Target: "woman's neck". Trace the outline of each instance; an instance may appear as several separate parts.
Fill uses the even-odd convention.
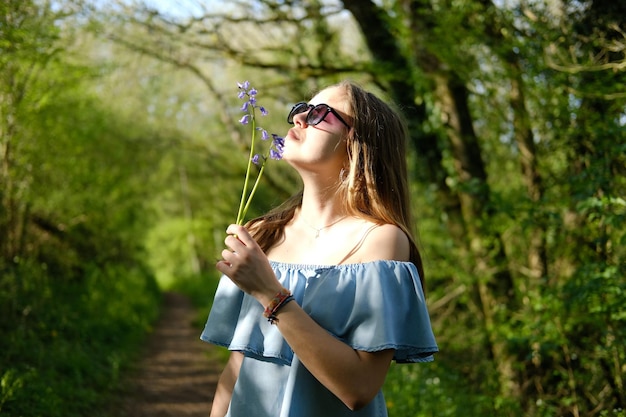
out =
[[[347,216],[346,204],[338,191],[337,184],[330,186],[316,186],[309,184],[309,186],[305,186],[302,199],[302,204],[295,217],[302,220],[306,224],[314,228],[322,228],[338,220]]]

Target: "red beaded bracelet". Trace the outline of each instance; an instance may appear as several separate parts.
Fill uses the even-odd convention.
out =
[[[268,320],[271,324],[275,324],[278,320],[276,314],[280,308],[286,304],[294,299],[290,291],[284,288],[274,296],[274,297],[267,306],[263,314]]]

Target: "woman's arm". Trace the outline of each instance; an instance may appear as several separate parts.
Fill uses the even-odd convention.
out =
[[[356,410],[368,404],[375,396],[383,385],[394,351],[390,349],[372,353],[356,350],[331,335],[314,321],[297,303],[291,302],[280,308],[277,325],[284,338],[311,374],[344,403],[349,409]],[[265,307],[282,287],[276,278],[267,258],[263,252],[244,228],[239,226],[231,226],[227,231],[232,234],[225,240],[230,249],[222,252],[223,260],[217,263],[218,270],[230,277],[238,286],[258,300]],[[403,258],[408,255],[408,239],[406,246],[401,242],[400,230],[392,226],[381,228],[371,239],[372,245],[365,244],[359,257],[364,261],[374,257],[381,257],[381,248],[383,259]],[[393,243],[381,247],[380,241],[390,242],[390,236]]]
[[[321,327],[296,303],[292,302],[284,306],[277,315],[278,319],[277,325],[285,339],[307,369],[316,379],[336,396],[351,410],[357,410],[368,404],[376,395],[383,384],[394,353],[392,349],[372,353],[356,350],[334,337]]]
[[[237,380],[243,356],[242,352],[231,352],[229,359],[218,381],[218,384],[212,404],[212,408],[210,413],[210,417],[224,417],[228,409],[236,380]]]

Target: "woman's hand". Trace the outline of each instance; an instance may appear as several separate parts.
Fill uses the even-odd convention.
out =
[[[246,229],[242,226],[232,224],[226,230],[228,235],[225,240],[227,248],[222,251],[222,259],[216,264],[216,268],[231,279],[238,287],[258,300],[263,306],[267,305],[277,292],[282,288],[271,268],[268,258]]]

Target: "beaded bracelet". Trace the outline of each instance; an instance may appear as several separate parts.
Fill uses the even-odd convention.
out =
[[[294,299],[292,295],[288,289],[282,288],[274,297],[265,309],[263,314],[268,320],[270,324],[274,324],[279,321],[276,315],[277,311],[288,303]]]

